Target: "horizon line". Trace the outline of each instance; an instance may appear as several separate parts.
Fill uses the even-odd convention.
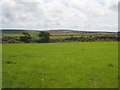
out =
[[[17,29],[15,30],[32,30],[41,31],[54,30],[68,30],[77,31],[81,31],[94,32],[92,31],[97,32],[119,32],[119,30],[113,30],[115,31],[110,30],[112,31],[108,30],[94,30],[96,29],[91,30],[87,30],[75,29],[65,28],[61,28],[49,29],[34,29],[22,28],[0,28],[0,30],[5,30],[5,29],[9,30],[13,29],[13,30]]]

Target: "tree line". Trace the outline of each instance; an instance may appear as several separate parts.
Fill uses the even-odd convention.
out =
[[[101,36],[91,37],[93,36],[86,37],[82,36],[80,37],[76,37],[72,36],[67,38],[57,39],[50,39],[50,33],[45,31],[40,31],[37,36],[39,38],[34,40],[33,39],[32,35],[26,32],[24,32],[22,36],[12,36],[14,37],[10,36],[3,36],[2,38],[2,42],[5,43],[43,43],[58,42],[67,42],[74,41],[87,42],[102,41],[120,41],[119,34],[120,36],[119,32],[117,37],[105,36]]]
[[[2,39],[3,43],[30,43],[34,42],[39,43],[49,43],[50,41],[50,36],[49,38],[50,34],[50,33],[43,31],[39,32],[39,34],[37,36],[40,38],[37,40],[32,40],[32,35],[27,32],[24,32],[23,35],[18,37],[19,36],[12,36],[14,37],[8,36],[3,36]]]

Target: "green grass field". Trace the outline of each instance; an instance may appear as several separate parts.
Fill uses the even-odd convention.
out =
[[[50,43],[30,44],[3,44],[3,88],[114,88],[118,87],[118,43],[116,42],[72,42],[70,43]]]

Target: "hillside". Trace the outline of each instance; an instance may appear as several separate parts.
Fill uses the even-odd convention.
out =
[[[86,42],[91,41],[117,41],[118,39],[118,33],[112,32],[94,32],[90,31],[92,32],[88,31],[90,32],[84,31],[85,32],[81,31],[67,30],[43,30],[50,33],[49,40],[51,42],[60,42],[75,41],[82,41],[80,42],[88,41]],[[28,32],[30,34],[31,38],[31,42],[35,42],[33,43],[37,42],[38,43],[40,39],[41,38],[37,35],[42,31],[34,30],[2,30],[2,41],[4,41],[4,43],[20,43],[21,41],[21,36],[24,36],[23,33]]]
[[[116,32],[75,31],[75,30],[63,30],[62,28],[61,30],[43,30],[48,32],[53,35],[56,34],[55,36],[61,34],[61,33],[64,33],[65,34],[65,33],[73,33],[73,35],[79,35],[79,32],[80,34],[85,34],[85,35],[98,35],[98,33],[105,35],[106,33],[108,36],[109,34],[116,34]],[[2,35],[4,35],[4,36],[11,36],[12,35],[12,36],[19,36],[19,35],[22,35],[23,32],[27,32],[34,35],[38,34],[39,31],[38,30],[21,30],[21,29],[17,29],[17,30],[16,29],[4,29],[2,30]],[[53,33],[55,33],[53,34]],[[74,34],[75,33],[75,34]],[[78,33],[78,34],[77,33]],[[92,33],[92,34],[91,34]],[[93,34],[94,33],[94,34]]]

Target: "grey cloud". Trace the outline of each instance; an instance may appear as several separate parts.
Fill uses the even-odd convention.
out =
[[[114,3],[104,2],[107,3],[106,6],[103,6],[96,2],[82,2],[79,0],[70,0],[65,2],[62,0],[53,0],[49,2],[44,2],[44,0],[35,0],[31,2],[23,2],[26,0],[19,1],[13,0],[9,0],[12,2],[5,2],[2,4],[3,10],[3,15],[2,15],[4,23],[3,23],[4,28],[7,28],[8,26],[12,28],[31,28],[40,29],[44,28],[48,29],[59,28],[69,28],[73,29],[88,30],[86,29],[92,30],[96,29],[97,30],[105,29],[106,30],[108,29],[117,30],[117,12],[115,12],[117,9],[117,3]],[[68,5],[64,4],[67,3],[68,3]]]

